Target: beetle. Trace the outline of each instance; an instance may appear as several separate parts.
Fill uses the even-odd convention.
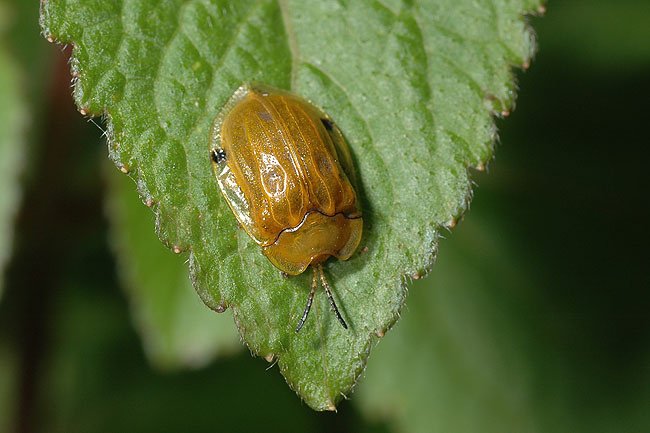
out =
[[[348,260],[357,248],[361,239],[363,220],[354,184],[355,178],[350,151],[341,132],[328,115],[307,101],[292,93],[261,84],[244,84],[236,90],[215,119],[211,133],[210,154],[214,173],[223,196],[242,228],[260,247],[272,264],[285,274],[296,275],[303,273],[310,265],[313,269],[312,283],[306,306],[295,330],[299,332],[307,319],[319,281],[323,287],[339,322],[347,330],[347,325],[339,311],[321,265],[330,257],[342,260]]]

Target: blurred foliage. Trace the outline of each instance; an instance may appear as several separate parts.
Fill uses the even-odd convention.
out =
[[[217,314],[205,307],[191,286],[187,263],[163,246],[154,232],[154,215],[138,198],[134,192],[135,186],[131,180],[110,170],[107,174],[107,215],[111,224],[111,238],[122,282],[130,298],[132,313],[147,353],[153,364],[161,368],[200,367],[205,365],[218,355],[234,353],[242,347],[233,324],[231,313]]]
[[[369,415],[389,422],[397,431],[418,433],[437,432],[503,432],[506,425],[507,431],[520,432],[537,431],[532,370],[535,362],[532,350],[536,336],[530,321],[537,289],[534,280],[520,261],[522,245],[513,246],[507,234],[509,223],[503,214],[489,213],[490,203],[482,193],[479,204],[450,240],[442,242],[440,256],[430,277],[413,284],[403,319],[379,346],[359,390],[359,402]]]
[[[643,0],[574,0],[553,2],[549,7],[550,24],[540,24],[544,26],[552,26],[553,30],[543,34],[542,46],[546,49],[544,56],[556,56],[571,59],[564,67],[572,67],[588,75],[602,75],[620,73],[637,69],[650,67],[650,2]]]
[[[105,191],[99,168],[106,154],[97,129],[75,113],[69,97],[68,78],[59,81],[60,95],[44,91],[46,81],[59,80],[52,71],[67,67],[59,53],[57,66],[30,70],[21,59],[29,57],[15,40],[7,45],[36,87],[51,101],[39,108],[46,112],[33,134],[48,138],[38,143],[17,228],[13,261],[8,268],[5,297],[0,304],[0,431],[12,431],[11,425],[21,426],[21,431],[57,432],[170,431],[335,431],[410,433],[437,426],[443,431],[471,431],[476,424],[488,431],[503,423],[502,431],[628,433],[650,431],[650,300],[646,250],[650,241],[646,225],[647,102],[650,86],[649,26],[644,26],[647,2],[567,0],[550,4],[546,18],[534,20],[541,49],[528,72],[520,75],[518,109],[500,125],[501,147],[487,174],[473,177],[479,184],[471,211],[441,245],[439,261],[430,277],[413,284],[400,324],[381,341],[351,403],[343,403],[338,414],[316,414],[298,402],[275,371],[263,371],[265,362],[245,354],[218,360],[200,371],[161,373],[150,368],[129,314],[107,240],[108,229],[100,200]]]
[[[24,171],[30,168],[24,163],[30,155],[31,148],[33,113],[37,111],[35,104],[38,100],[35,89],[41,89],[43,69],[40,74],[32,74],[31,66],[45,62],[48,58],[40,48],[46,45],[38,33],[38,23],[33,21],[38,17],[38,2],[21,2],[0,0],[0,217],[0,300],[7,280],[4,274],[5,267],[11,253],[18,249],[19,239],[16,240],[15,219],[20,204],[21,182],[25,177]],[[20,359],[18,345],[11,332],[17,328],[8,322],[0,321],[0,386],[0,432],[10,431],[19,407],[17,396],[20,385]]]
[[[16,65],[16,61],[5,45],[6,28],[9,12],[8,6],[0,2],[0,53],[0,94],[2,98],[0,105],[0,300],[4,289],[4,269],[13,245],[13,224],[19,201],[19,175],[22,166],[25,149],[24,129],[26,108],[24,98],[20,93],[19,78],[19,71]],[[10,427],[9,423],[16,406],[13,396],[18,384],[16,380],[18,365],[15,351],[0,332],[0,431],[8,431]]]
[[[214,431],[243,432],[257,431],[262,424],[269,431],[314,431],[315,421],[285,385],[278,375],[263,368],[264,363],[252,359],[248,353],[221,361],[200,372],[163,374],[152,371],[145,362],[140,341],[130,327],[125,303],[113,292],[114,286],[95,282],[93,273],[88,272],[82,278],[76,277],[65,286],[66,301],[57,308],[56,326],[52,331],[52,352],[43,385],[43,410],[39,431],[74,433],[86,433],[116,431],[131,432],[177,432],[181,431],[204,432]],[[92,327],[80,327],[79,323],[93,323]],[[86,290],[91,284],[93,291]]]
[[[3,272],[12,248],[14,218],[19,202],[19,177],[23,163],[25,151],[25,140],[26,106],[24,97],[20,92],[20,78],[15,59],[5,46],[4,41],[0,39],[0,95],[2,95],[2,102],[0,106],[0,299],[3,291]],[[6,17],[9,12],[4,4],[0,2],[0,37],[6,33],[5,25]]]

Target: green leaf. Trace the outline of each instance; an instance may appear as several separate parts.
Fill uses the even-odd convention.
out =
[[[0,105],[0,296],[3,290],[3,281],[2,274],[7,261],[10,255],[14,230],[14,219],[19,205],[20,191],[19,177],[22,167],[26,147],[25,138],[26,115],[27,111],[24,96],[20,91],[20,77],[16,60],[11,55],[3,44],[4,36],[0,43],[0,94],[2,98]],[[7,10],[4,4],[0,2],[0,34],[4,33],[3,29],[7,14]]]
[[[440,227],[453,221],[466,209],[472,189],[467,167],[483,167],[492,155],[495,130],[492,115],[510,110],[515,90],[511,67],[528,64],[533,48],[532,35],[521,15],[539,5],[538,0],[360,2],[344,1],[172,1],[134,0],[118,2],[49,0],[42,5],[42,27],[47,38],[74,45],[73,72],[78,78],[73,94],[82,112],[108,117],[110,155],[118,167],[135,178],[144,202],[154,207],[158,236],[174,251],[188,251],[194,286],[205,303],[216,310],[231,306],[240,334],[254,353],[276,360],[289,385],[314,409],[334,409],[336,402],[349,393],[363,370],[374,342],[396,321],[405,298],[408,276],[423,276],[432,265]],[[284,279],[238,226],[218,190],[208,159],[209,128],[224,103],[241,83],[253,80],[291,90],[313,101],[331,115],[348,139],[357,166],[364,217],[364,236],[360,253],[347,262],[330,261],[325,267],[350,330],[339,327],[322,291],[316,297],[311,317],[299,335],[293,332],[308,296],[310,275]]]
[[[187,265],[162,246],[151,229],[155,215],[137,200],[135,185],[127,178],[111,172],[107,176],[107,211],[111,224],[112,242],[118,261],[121,278],[129,296],[137,327],[142,336],[149,359],[160,368],[196,367],[203,366],[217,355],[234,353],[241,347],[229,315],[216,315],[201,303],[191,286]]]
[[[436,268],[430,277],[413,285],[404,317],[387,338],[377,347],[358,392],[357,401],[368,417],[389,420],[395,431],[414,433],[441,432],[527,432],[540,431],[536,421],[537,412],[536,390],[533,385],[539,364],[548,359],[543,352],[533,357],[534,347],[540,343],[529,320],[535,314],[534,290],[529,289],[537,283],[525,269],[525,254],[507,241],[508,229],[504,223],[491,221],[478,213],[472,213],[450,240],[444,242]]]

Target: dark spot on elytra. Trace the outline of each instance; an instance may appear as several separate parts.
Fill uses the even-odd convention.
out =
[[[226,159],[226,154],[224,150],[222,149],[212,149],[211,153],[211,157],[212,161],[218,164],[224,162]]]
[[[266,111],[262,111],[258,112],[259,117],[263,120],[269,122],[272,120],[272,116]]]
[[[331,132],[333,129],[333,124],[329,119],[325,118],[320,118],[321,122],[327,131]]]

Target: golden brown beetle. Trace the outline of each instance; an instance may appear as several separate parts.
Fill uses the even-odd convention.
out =
[[[322,263],[331,256],[345,261],[353,254],[360,241],[363,224],[355,190],[351,182],[354,176],[350,153],[342,134],[327,115],[306,101],[288,92],[261,85],[244,85],[235,92],[215,121],[212,132],[210,153],[219,186],[228,204],[242,227],[261,248],[268,259],[283,272],[290,275],[298,275],[311,265],[314,270],[311,289],[305,309],[296,329],[296,333],[302,328],[310,310],[319,278],[341,325],[347,329],[347,325],[339,312],[323,272]]]

